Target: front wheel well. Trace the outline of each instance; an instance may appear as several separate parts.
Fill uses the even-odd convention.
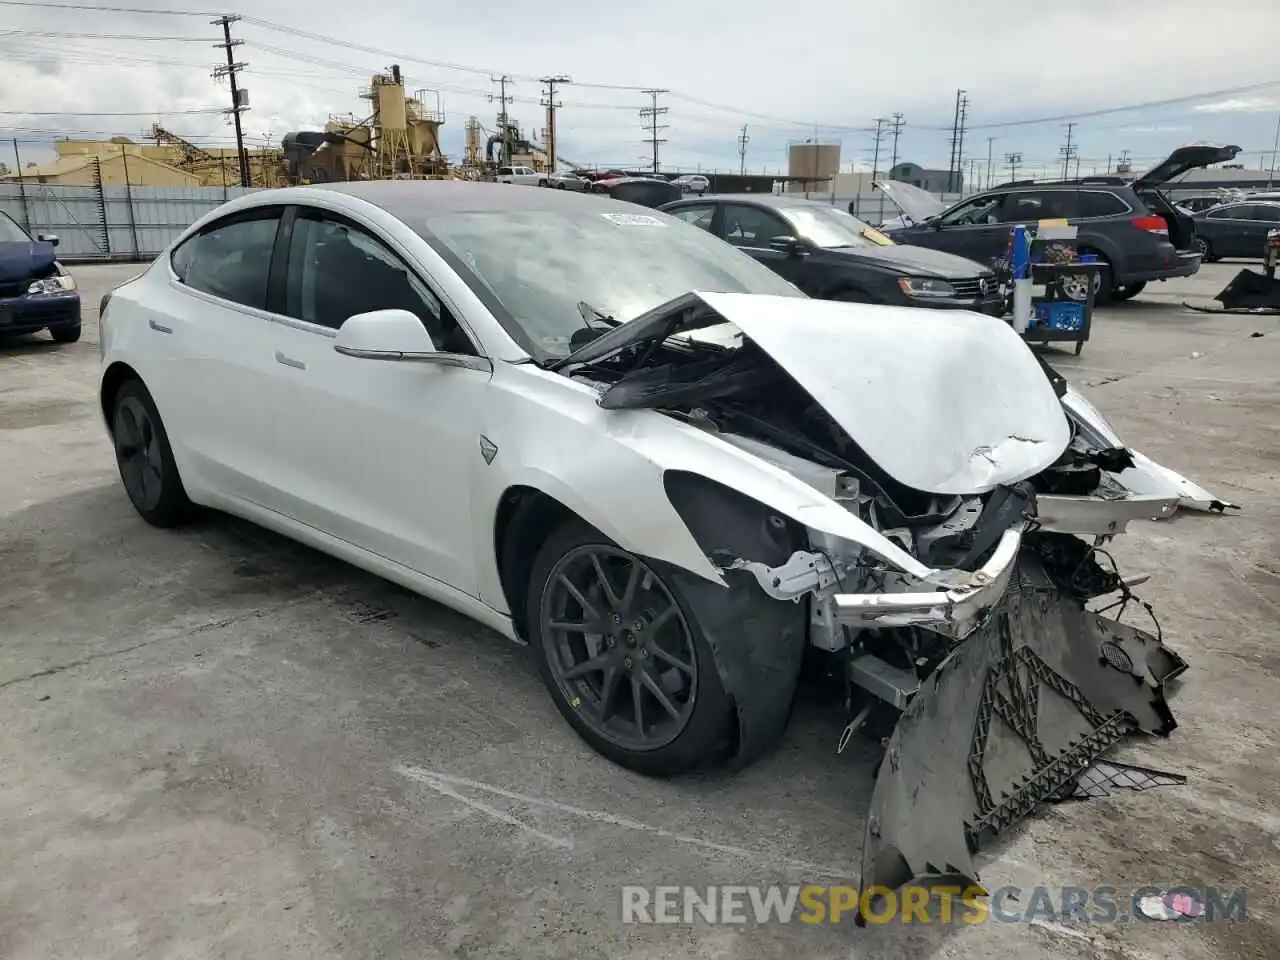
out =
[[[134,379],[142,380],[136,371],[124,362],[116,361],[110,365],[103,375],[100,390],[100,402],[103,415],[109,432],[112,428],[112,411],[115,403],[115,399],[121,387],[127,382]]]
[[[504,492],[499,501],[494,528],[494,545],[500,582],[517,635],[524,640],[528,639],[526,616],[528,587],[534,560],[542,543],[562,524],[577,515],[558,500],[538,489],[527,486],[513,486]]]

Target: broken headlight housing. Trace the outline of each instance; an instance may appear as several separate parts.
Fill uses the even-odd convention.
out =
[[[59,263],[55,263],[56,274],[48,277],[32,281],[27,290],[28,295],[54,295],[76,291],[76,282],[69,272]]]

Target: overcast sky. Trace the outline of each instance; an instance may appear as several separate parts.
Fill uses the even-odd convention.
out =
[[[493,127],[492,75],[511,74],[512,114],[528,133],[543,127],[538,76],[567,74],[560,116],[560,155],[582,164],[635,165],[650,154],[637,110],[648,101],[638,88],[663,87],[663,169],[737,169],[739,129],[747,124],[747,169],[782,171],[787,141],[814,137],[841,143],[843,166],[871,166],[874,118],[904,114],[898,157],[945,169],[956,89],[963,86],[970,100],[965,155],[985,164],[989,148],[998,165],[1010,151],[1024,155],[1020,170],[1058,169],[1065,121],[1008,125],[1012,122],[1073,115],[1082,173],[1127,150],[1138,167],[1186,141],[1223,140],[1241,145],[1248,166],[1270,166],[1280,104],[1280,4],[1273,0],[1143,0],[1058,10],[1011,0],[902,0],[881,4],[833,0],[788,4],[758,0],[581,4],[544,0],[381,0],[377,3],[263,0],[235,11],[253,17],[233,26],[252,107],[245,120],[251,145],[277,144],[287,130],[320,128],[331,113],[367,113],[358,91],[372,73],[398,61],[412,88],[436,89],[446,112],[443,147],[455,159],[461,151],[464,120],[473,113]],[[19,139],[24,161],[47,158],[54,135],[141,136],[154,120],[200,144],[229,142],[230,128],[219,112],[230,96],[209,74],[222,53],[210,17],[58,9],[50,2],[0,6],[0,133]],[[114,0],[120,7],[201,10],[196,0]],[[1182,102],[1087,117],[1110,108],[1170,99]],[[332,44],[293,32],[300,30],[341,41]],[[82,6],[111,5],[112,0],[81,0]],[[887,139],[878,166],[887,167]],[[12,167],[12,148],[0,149]]]

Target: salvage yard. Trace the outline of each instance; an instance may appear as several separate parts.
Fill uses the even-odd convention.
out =
[[[41,337],[0,344],[0,957],[27,960],[163,957],[306,958],[716,958],[1081,957],[1263,960],[1280,955],[1280,324],[1275,317],[1206,316],[1181,309],[1181,298],[1213,296],[1241,264],[1212,264],[1192,279],[1152,285],[1136,300],[1100,309],[1082,355],[1046,349],[1046,359],[1083,391],[1137,449],[1243,506],[1240,513],[1135,524],[1114,550],[1124,576],[1151,575],[1138,591],[1156,610],[1166,640],[1192,663],[1171,701],[1180,725],[1171,738],[1127,747],[1122,759],[1187,775],[1187,784],[1048,808],[990,847],[979,864],[987,888],[1018,885],[1026,894],[1004,910],[1026,910],[1034,888],[1115,886],[1124,915],[1130,891],[1145,887],[1247,888],[1248,923],[1081,923],[1040,913],[1033,922],[854,927],[853,923],[635,926],[621,923],[622,886],[857,882],[873,749],[864,741],[833,755],[844,719],[826,687],[811,683],[782,748],[744,772],[653,782],[595,755],[561,719],[521,648],[434,604],[243,522],[216,517],[175,533],[150,528],[137,516],[120,485],[96,400],[98,299],[139,269],[133,266],[76,267],[85,305],[85,338],[63,347]]]

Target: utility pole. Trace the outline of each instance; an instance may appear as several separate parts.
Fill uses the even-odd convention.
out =
[[[512,78],[505,74],[498,77],[491,77],[491,83],[499,84],[499,93],[497,97],[489,93],[488,100],[499,103],[498,124],[501,141],[501,149],[500,164],[509,166],[511,157],[511,126],[508,110],[508,104],[512,102],[512,96],[507,93],[508,86],[513,84]]]
[[[227,77],[229,81],[232,104],[231,108],[223,112],[232,115],[234,125],[240,185],[249,188],[251,182],[247,155],[245,151],[241,115],[248,110],[248,92],[239,88],[237,75],[247,67],[246,63],[235,61],[234,48],[243,44],[243,40],[233,40],[230,32],[231,24],[242,19],[237,15],[225,15],[212,21],[213,25],[221,26],[223,31],[223,43],[214,46],[225,50],[227,64],[217,66],[212,74],[215,79]]]
[[[902,128],[905,124],[903,113],[896,112],[891,115],[892,145],[891,165],[889,175],[889,179],[894,179],[894,171],[897,165],[899,140]]]
[[[1073,133],[1076,122],[1069,122],[1065,125],[1067,130],[1065,144],[1060,148],[1059,153],[1062,158],[1062,179],[1068,179],[1071,160],[1078,158],[1078,148],[1073,145]]]
[[[986,177],[986,188],[989,189],[993,186],[993,144],[997,137],[988,137],[987,140],[988,145]]]
[[[546,108],[546,121],[547,127],[546,142],[548,173],[556,173],[557,151],[556,111],[562,104],[556,100],[556,85],[572,83],[569,77],[560,75],[540,78],[545,87],[544,96],[539,103]]]
[[[745,175],[745,167],[746,147],[750,139],[747,133],[748,127],[745,123],[741,129],[738,139],[738,151],[740,163],[740,167],[739,171],[740,175]]]
[[[1011,152],[1005,154],[1005,161],[1010,169],[1010,181],[1013,182],[1017,180],[1017,169],[1024,156],[1019,152]]]
[[[965,93],[964,89],[957,89],[953,116],[953,125],[949,142],[951,147],[948,171],[948,192],[954,192],[954,184],[960,168],[960,163],[957,149],[960,141],[960,136],[962,105],[965,101]]]
[[[875,125],[873,147],[873,163],[872,178],[873,188],[878,175],[878,161],[880,149],[883,138],[883,127],[886,122],[886,118],[875,118]],[[883,222],[884,216],[883,208],[884,204],[883,190],[881,191],[879,200],[880,204],[880,222]],[[858,194],[860,195],[862,191],[859,185]]]
[[[1272,187],[1275,178],[1277,167],[1277,152],[1280,151],[1280,116],[1278,116],[1273,141],[1273,148],[1271,154],[1271,163],[1268,178],[1268,188]]]
[[[961,97],[959,110],[956,152],[956,175],[961,177],[963,169],[963,154],[967,114],[970,101],[966,94]],[[953,192],[963,192],[963,182],[958,189],[953,184]]]
[[[660,168],[659,159],[659,145],[668,141],[664,138],[660,139],[658,135],[661,130],[667,129],[667,125],[658,123],[658,118],[669,112],[669,107],[658,107],[658,97],[668,92],[664,89],[647,89],[642,92],[651,98],[651,106],[641,109],[638,114],[646,122],[645,128],[649,134],[649,139],[652,149],[652,173],[658,173]]]

